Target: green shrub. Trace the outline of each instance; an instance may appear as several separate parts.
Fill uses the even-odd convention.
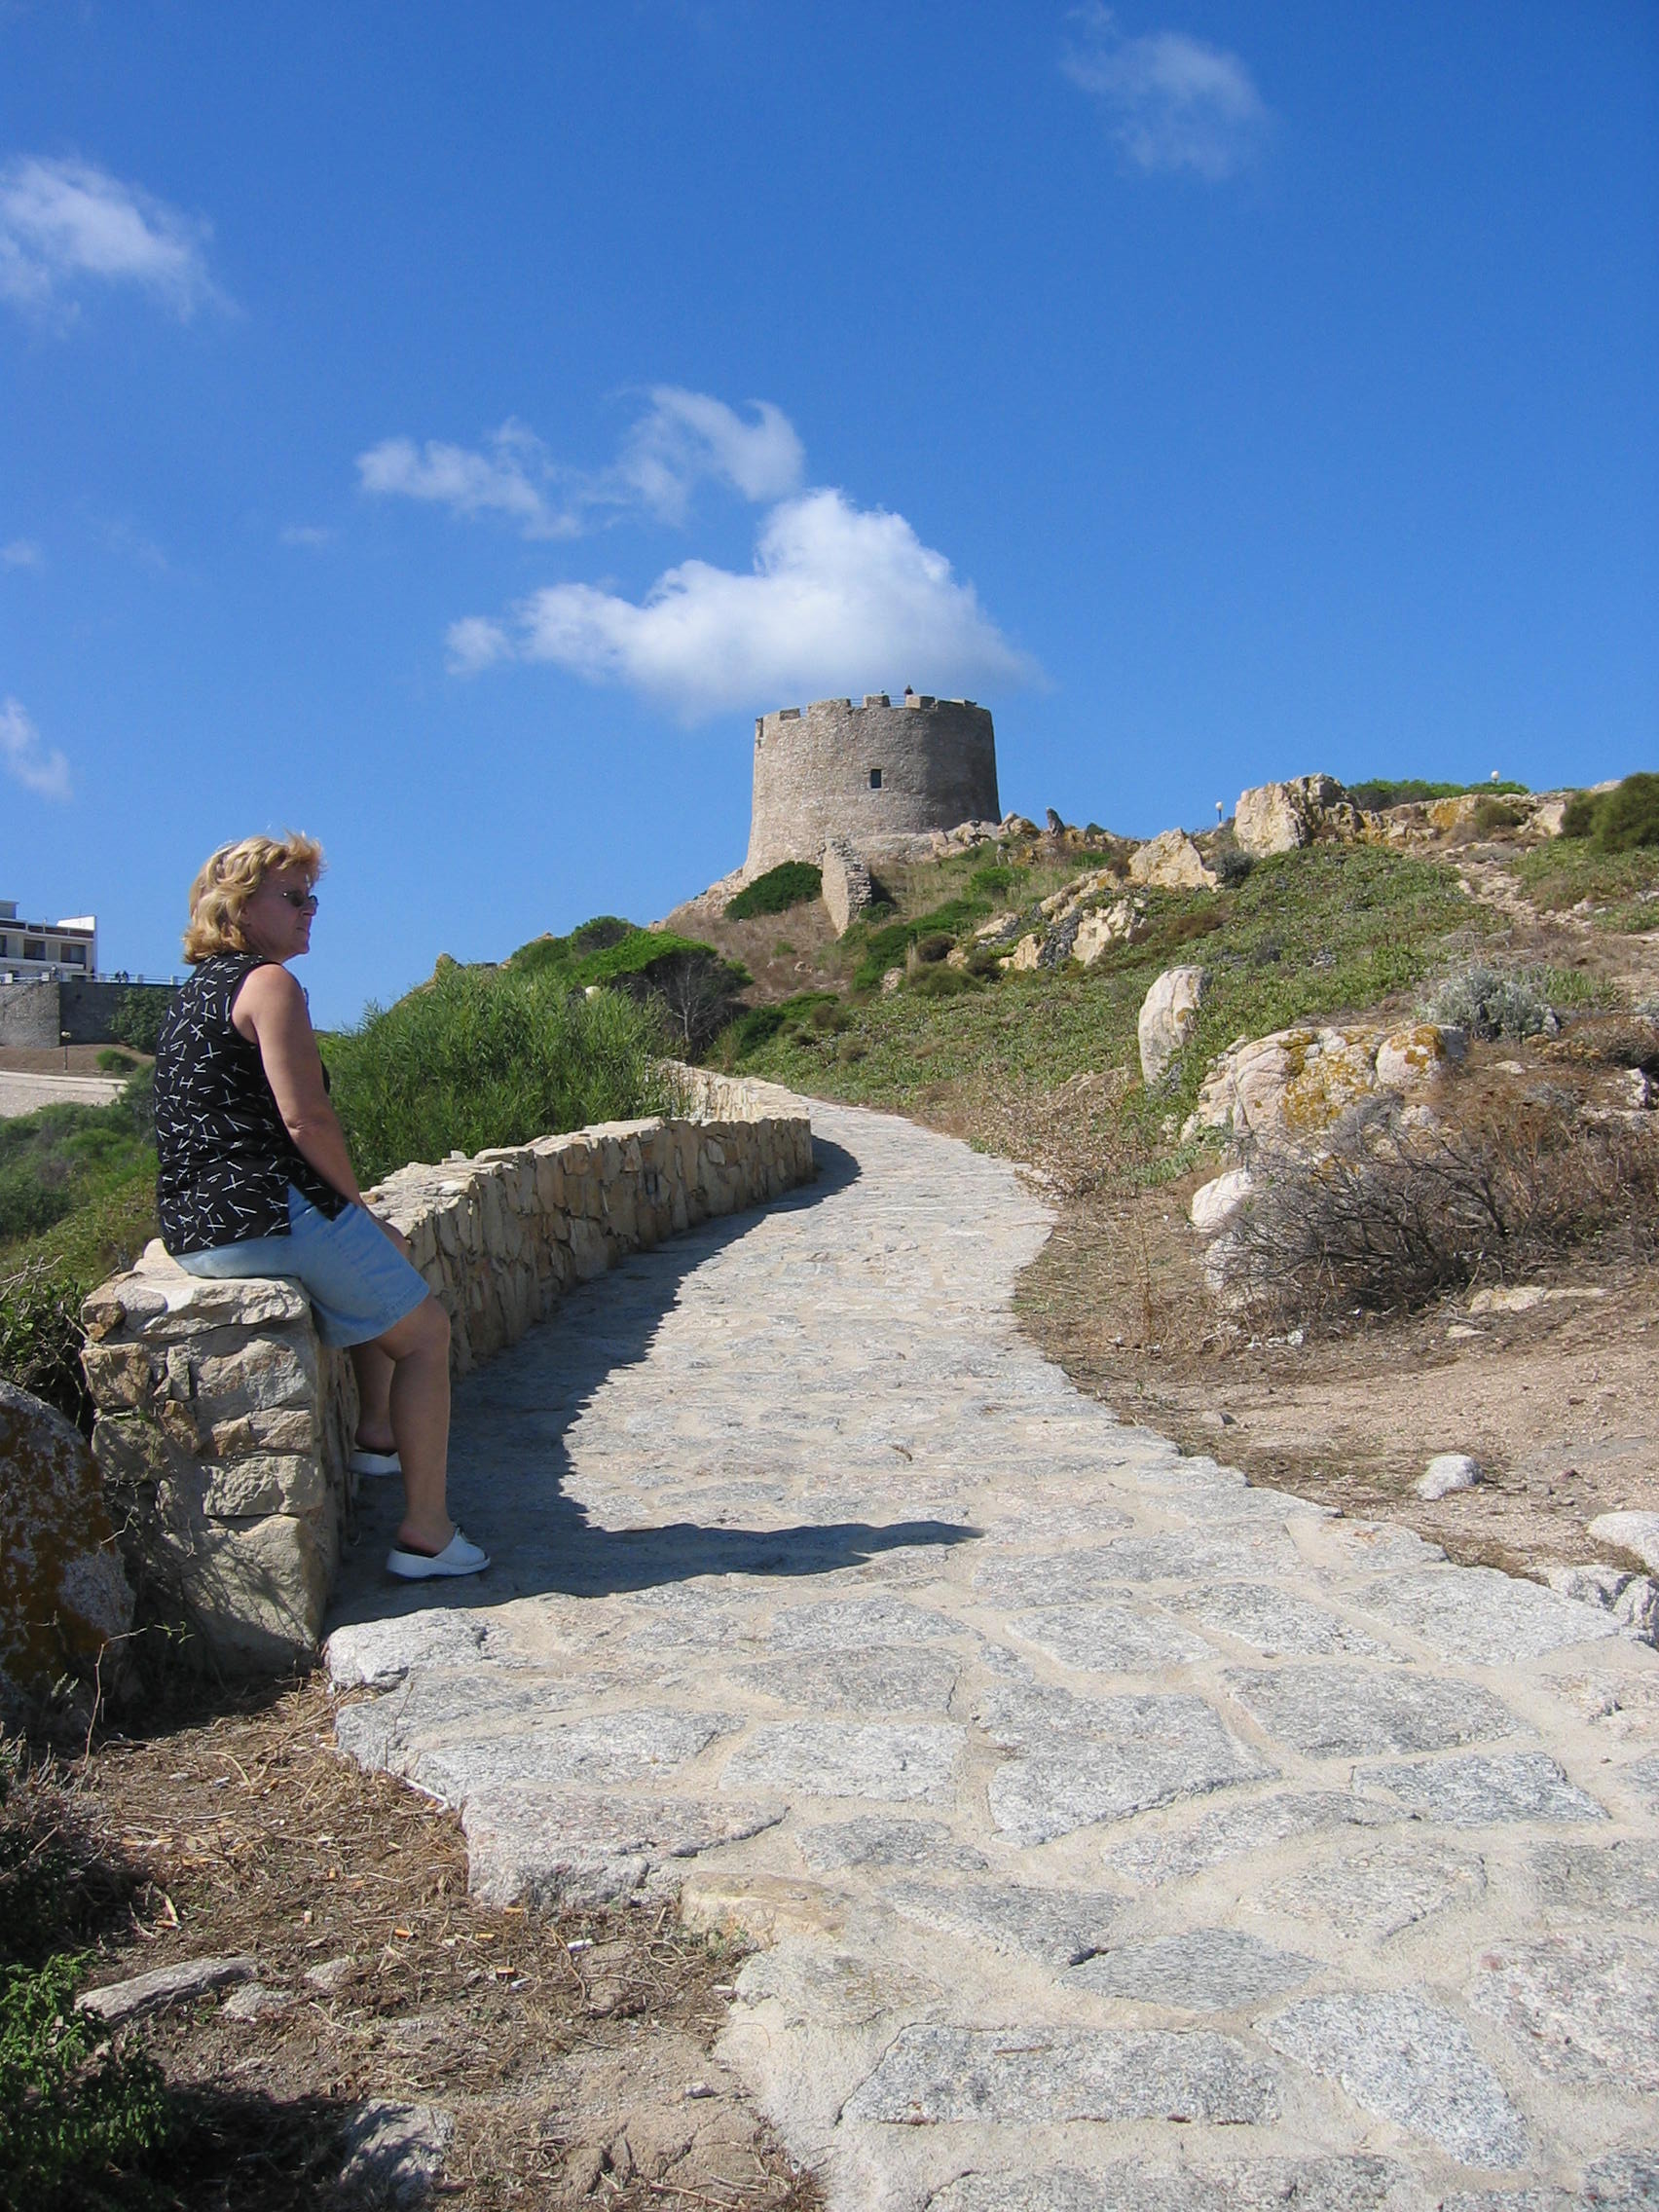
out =
[[[87,1287],[77,1280],[55,1277],[37,1267],[0,1281],[0,1377],[50,1405],[90,1434],[92,1411],[79,1363],[85,1340],[79,1313]]]
[[[50,1175],[25,1157],[0,1161],[0,1244],[39,1235],[73,1209],[74,1201],[66,1170],[56,1161]]]
[[[1625,853],[1643,847],[1659,846],[1659,774],[1641,772],[1626,777],[1613,791],[1603,794],[1598,806],[1592,841],[1599,852],[1605,854]]]
[[[986,864],[975,869],[968,880],[971,891],[989,899],[1000,899],[1014,889],[1016,879],[1016,870],[1003,864]]]
[[[107,1022],[110,1035],[117,1041],[147,1054],[153,1054],[157,1048],[162,1024],[171,994],[166,986],[132,986],[124,990],[114,1002]]]
[[[130,1053],[110,1047],[99,1051],[96,1056],[96,1065],[100,1071],[108,1075],[126,1076],[131,1074],[140,1064]]]
[[[591,999],[571,993],[561,978],[509,967],[495,972],[451,967],[387,1010],[371,1006],[357,1029],[323,1039],[335,1100],[360,1178],[370,1185],[412,1161],[439,1161],[454,1150],[469,1153],[596,1123],[656,1112],[666,1104],[666,1081],[655,1065],[665,1043],[660,1014],[624,993],[608,991]]]
[[[936,930],[917,940],[911,949],[917,964],[926,966],[935,965],[944,960],[954,947],[954,938],[948,933]]]
[[[1498,795],[1526,795],[1529,787],[1517,782],[1501,780],[1476,784],[1426,781],[1421,779],[1384,779],[1373,778],[1346,786],[1353,804],[1367,810],[1376,811],[1406,803],[1419,803],[1441,798],[1460,796],[1476,791]]]
[[[1560,1026],[1540,978],[1530,972],[1503,970],[1478,962],[1442,980],[1423,1001],[1422,1013],[1428,1020],[1459,1027],[1476,1038],[1494,1039],[1502,1035],[1520,1039]]]
[[[822,896],[822,872],[818,866],[792,859],[772,867],[747,885],[724,906],[726,919],[742,920],[779,913]]]
[[[36,2212],[119,2202],[111,2184],[163,2146],[170,2130],[168,2104],[162,2073],[141,2050],[101,2048],[104,2030],[73,2007],[81,1962],[61,1955],[39,1969],[0,1968],[0,2203]]]
[[[1520,810],[1505,800],[1489,793],[1480,798],[1473,811],[1472,827],[1478,836],[1487,836],[1519,827],[1524,818]]]
[[[905,987],[913,996],[929,999],[949,998],[977,990],[981,986],[966,971],[941,963],[921,966],[907,976]]]

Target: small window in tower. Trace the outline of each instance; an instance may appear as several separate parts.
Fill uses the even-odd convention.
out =
[[[882,789],[882,770],[877,767],[869,769],[869,787],[872,791]]]

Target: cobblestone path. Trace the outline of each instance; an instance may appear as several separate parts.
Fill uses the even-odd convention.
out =
[[[480,1585],[389,1592],[376,1574],[393,1501],[374,1498],[329,1650],[336,1681],[380,1692],[341,1712],[341,1743],[462,1808],[476,1886],[497,1897],[679,1893],[694,1923],[740,1922],[764,1945],[743,1966],[719,2053],[825,2181],[835,2212],[1235,2212],[1291,2202],[1301,2212],[1529,2212],[1659,2204],[1659,1654],[1609,1634],[1607,1615],[1497,1572],[1456,1568],[1409,1533],[1335,1517],[1117,1422],[1014,1333],[1010,1296],[1049,1219],[1006,1164],[885,1116],[814,1106],[823,1170],[815,1188],[630,1260],[458,1394],[456,1493],[464,1524],[498,1562]]]

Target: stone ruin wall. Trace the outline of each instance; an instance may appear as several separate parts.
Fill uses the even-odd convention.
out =
[[[747,881],[789,859],[817,864],[830,840],[843,839],[860,854],[879,854],[887,841],[1000,817],[992,715],[975,702],[912,695],[897,704],[884,694],[866,696],[860,706],[842,697],[765,715],[756,724],[751,839],[743,873]],[[880,789],[870,788],[872,770],[881,771]]]
[[[102,1284],[85,1303],[85,1371],[97,1413],[92,1446],[113,1504],[139,1512],[147,1567],[188,1617],[210,1663],[231,1672],[282,1670],[316,1647],[353,1496],[348,1462],[357,1414],[350,1358],[320,1345],[304,1293],[286,1280],[208,1281],[189,1275],[153,1243],[136,1268]],[[686,1118],[617,1123],[396,1173],[372,1194],[379,1211],[409,1238],[415,1263],[452,1318],[452,1370],[459,1378],[549,1317],[569,1287],[701,1221],[766,1201],[814,1176],[810,1124],[796,1102],[776,1088],[684,1068],[675,1072]]]

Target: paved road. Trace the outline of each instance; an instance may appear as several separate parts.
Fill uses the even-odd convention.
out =
[[[0,1070],[0,1119],[17,1118],[49,1104],[67,1102],[97,1106],[110,1102],[120,1093],[124,1083],[119,1079],[93,1078]]]
[[[1539,2212],[1659,2201],[1659,1654],[1606,1633],[1606,1616],[1531,1585],[1452,1566],[1410,1533],[1337,1518],[1115,1421],[1014,1333],[1010,1295],[1050,1219],[1006,1164],[885,1116],[814,1106],[824,1172],[814,1189],[630,1261],[459,1393],[457,1490],[465,1526],[498,1554],[492,1575],[435,1606],[375,1575],[393,1501],[378,1494],[340,1604],[334,1677],[381,1691],[341,1713],[341,1742],[462,1808],[476,1885],[495,1895],[680,1893],[693,1921],[738,1920],[764,1943],[743,1968],[720,2049],[845,2212],[1240,2212],[1291,2202],[1302,2212]]]

